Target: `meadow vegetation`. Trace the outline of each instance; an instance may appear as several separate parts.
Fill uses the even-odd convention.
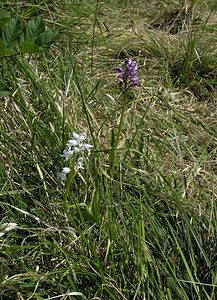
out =
[[[111,300],[180,299],[215,300],[217,292],[217,137],[217,8],[214,0],[182,0],[153,1],[139,0],[83,0],[41,1],[28,0],[24,1],[0,1],[1,8],[20,18],[24,24],[36,16],[42,16],[47,27],[59,32],[58,39],[44,53],[11,55],[0,58],[0,79],[8,88],[8,93],[1,97],[0,108],[0,300],[62,299]],[[86,142],[93,146],[89,155],[85,153],[83,170],[76,167],[76,155],[67,161],[61,156],[68,140],[72,139],[72,132],[87,134]],[[114,69],[123,65],[128,57],[137,62],[140,86],[129,88],[123,98]],[[64,167],[70,167],[72,171],[66,175],[66,184],[57,176]]]

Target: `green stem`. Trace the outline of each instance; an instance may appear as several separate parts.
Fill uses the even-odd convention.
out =
[[[75,160],[74,158],[71,164],[70,163],[70,168],[71,170],[69,174],[69,176],[67,180],[66,189],[64,196],[64,207],[66,213],[68,209],[68,198],[70,194],[71,191],[70,190],[72,183],[72,182],[76,175],[75,166]]]
[[[123,104],[122,106],[120,120],[118,130],[114,143],[112,151],[112,160],[111,162],[112,168],[113,170],[113,166],[116,159],[117,154],[117,150],[120,138],[121,133],[123,128],[124,122],[125,107],[126,91],[125,89],[123,92]]]
[[[123,126],[124,120],[125,106],[125,105],[124,102],[122,107],[120,120],[118,130],[115,141],[114,145],[114,149],[117,150],[118,145],[120,138],[121,133]]]

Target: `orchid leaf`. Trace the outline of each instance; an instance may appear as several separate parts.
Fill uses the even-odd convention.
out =
[[[22,31],[20,22],[18,17],[14,18],[13,18],[7,22],[4,26],[2,30],[2,38],[5,43],[7,48],[11,48],[17,45],[19,41],[20,35]]]
[[[30,54],[35,53],[39,53],[43,51],[43,49],[41,48],[32,41],[26,41],[22,43],[20,47],[21,52],[24,53],[28,53]]]
[[[48,49],[50,46],[56,39],[58,35],[58,32],[51,29],[49,29],[47,30],[38,37],[35,42],[38,46],[44,48],[44,49]]]
[[[24,30],[24,41],[35,41],[38,37],[41,34],[45,31],[45,27],[43,19],[41,17],[37,17],[35,18],[30,20],[27,24]]]
[[[9,12],[4,10],[0,11],[0,28],[2,28],[11,18],[11,16]]]

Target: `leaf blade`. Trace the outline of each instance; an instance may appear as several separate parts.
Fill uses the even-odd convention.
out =
[[[44,48],[44,49],[48,49],[52,43],[53,43],[55,39],[56,40],[58,36],[58,32],[54,30],[50,29],[47,30],[38,37],[35,42],[38,46]]]
[[[13,48],[18,42],[22,31],[20,22],[18,17],[14,18],[13,18],[6,23],[3,28],[2,33],[2,39],[5,43],[6,44],[6,48]]]
[[[24,41],[35,41],[39,35],[43,33],[45,31],[45,27],[43,19],[41,17],[37,17],[35,18],[30,20],[27,24],[24,31]]]

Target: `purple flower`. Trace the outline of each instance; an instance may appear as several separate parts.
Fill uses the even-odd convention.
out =
[[[132,60],[133,59],[126,59],[124,64],[124,68],[116,68],[115,70],[117,74],[116,77],[120,83],[120,85],[121,89],[125,91],[129,88],[132,87],[139,86],[139,78],[137,77],[138,71],[138,69],[137,62]]]

